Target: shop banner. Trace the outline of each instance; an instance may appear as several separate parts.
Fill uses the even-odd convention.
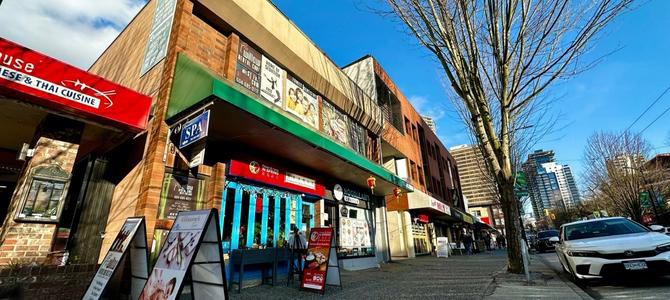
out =
[[[280,107],[283,107],[284,79],[284,73],[286,72],[265,56],[262,56],[261,73],[260,94],[268,101]]]
[[[208,110],[193,119],[188,121],[182,126],[180,138],[179,147],[181,149],[203,138],[207,137],[208,133],[210,111]]]
[[[436,253],[438,258],[441,257],[448,257],[449,253],[449,245],[448,238],[446,237],[437,237],[437,246]]]
[[[103,261],[95,275],[82,299],[87,300],[91,300],[105,298],[111,298],[111,296],[106,294],[113,292],[119,292],[120,286],[112,287],[108,287],[110,280],[116,273],[119,265],[123,266],[126,259],[130,259],[131,271],[131,282],[130,299],[137,299],[142,288],[147,281],[148,271],[148,254],[146,238],[146,230],[144,218],[133,217],[127,219],[119,231]]]
[[[0,90],[9,96],[79,117],[136,132],[142,131],[146,128],[151,102],[151,98],[87,72],[4,39],[0,38]]]
[[[315,290],[323,292],[325,290],[326,278],[328,268],[333,234],[333,228],[314,228],[310,231],[308,250],[305,262],[301,284],[301,288]]]
[[[173,300],[178,298],[181,294],[184,284],[192,285],[191,292],[193,299],[228,299],[224,270],[224,263],[220,244],[218,214],[214,208],[210,210],[190,211],[179,212],[173,225],[162,247],[150,276],[140,295],[139,300],[149,300],[158,299]],[[184,281],[190,273],[191,282],[184,282]]]
[[[249,163],[236,160],[231,160],[228,171],[230,176],[238,176],[272,185],[323,197],[325,191],[325,187],[317,182],[314,178],[299,175],[261,161],[255,160],[248,162]]]

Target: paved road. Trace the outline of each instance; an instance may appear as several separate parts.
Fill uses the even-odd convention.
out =
[[[629,278],[613,281],[595,281],[589,282],[581,288],[591,296],[596,299],[670,299],[670,276],[658,278]],[[551,267],[556,271],[561,272],[561,268],[559,260],[555,253],[551,253],[537,254],[545,260],[549,262]],[[566,277],[565,274],[561,275]]]

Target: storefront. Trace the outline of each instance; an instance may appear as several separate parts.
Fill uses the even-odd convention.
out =
[[[11,42],[0,38],[0,129],[4,134],[0,139],[0,198],[4,204],[0,209],[0,218],[3,222],[1,236],[0,264],[7,264],[11,258],[14,262],[61,263],[67,249],[79,263],[96,263],[107,217],[115,182],[112,172],[122,172],[126,163],[121,155],[126,141],[147,128],[151,98],[99,77]],[[116,170],[106,167],[115,163]]]
[[[322,227],[334,227],[336,234],[337,254],[344,269],[361,269],[374,267],[384,261],[384,257],[378,257],[376,243],[377,238],[385,239],[385,233],[377,225],[378,221],[377,210],[380,206],[381,197],[371,196],[370,192],[349,184],[334,183],[326,192],[324,199],[318,206],[321,213],[317,215]]]

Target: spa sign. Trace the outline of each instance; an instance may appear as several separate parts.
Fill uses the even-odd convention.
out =
[[[4,39],[0,38],[0,91],[9,96],[59,111],[64,111],[76,116],[137,132],[144,130],[147,124],[151,102],[151,98],[87,72]]]

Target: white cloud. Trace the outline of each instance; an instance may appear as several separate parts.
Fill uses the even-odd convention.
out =
[[[0,6],[0,37],[13,41],[27,47],[84,69],[88,68],[115,38],[146,2],[141,0],[4,0]]]
[[[430,101],[424,96],[412,95],[408,99],[412,104],[417,111],[423,116],[427,116],[432,117],[435,122],[436,122],[446,116],[446,110],[443,103],[434,103]]]

